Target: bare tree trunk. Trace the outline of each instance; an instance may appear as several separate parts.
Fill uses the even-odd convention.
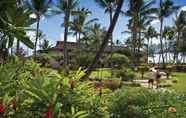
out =
[[[140,55],[141,41],[141,31],[139,27],[138,36],[138,43],[137,54],[138,54],[136,58],[137,58],[137,65],[140,65],[140,56],[142,55]]]
[[[63,48],[64,53],[63,51],[64,55],[64,61],[63,65],[65,73],[68,73],[68,69],[67,71],[68,67],[68,48],[67,50],[68,46],[67,48],[68,33],[68,27],[69,23],[70,13],[69,11],[65,11],[64,24],[65,29],[64,30],[64,43],[63,41],[64,50]]]
[[[147,60],[147,64],[148,64],[149,54],[149,37],[147,37],[147,58],[146,56]]]
[[[165,66],[165,61],[164,56],[163,43],[163,39],[161,38],[163,38],[162,34],[163,28],[163,18],[161,18],[160,21],[160,52],[162,59],[163,69]]]
[[[104,38],[100,48],[96,54],[96,55],[93,60],[89,67],[87,68],[85,74],[82,78],[83,79],[88,78],[90,75],[93,69],[96,65],[102,55],[104,50],[108,43],[109,42],[110,34],[112,34],[113,31],[117,22],[121,9],[123,5],[124,0],[118,0],[118,5],[115,12],[112,22],[112,24],[110,25],[108,30]]]
[[[179,50],[179,46],[180,36],[180,32],[178,32],[178,35],[176,45],[176,49],[175,60],[177,64],[178,62]]]
[[[16,55],[19,55],[20,43],[18,39],[17,38],[16,50]]]
[[[166,63],[168,63],[168,51],[169,53],[168,48],[168,43],[167,38],[165,38],[165,42],[166,52]]]
[[[37,44],[39,36],[39,29],[40,21],[40,17],[41,16],[37,15],[37,20],[36,33],[35,43],[34,48],[34,59],[36,59],[37,51]]]

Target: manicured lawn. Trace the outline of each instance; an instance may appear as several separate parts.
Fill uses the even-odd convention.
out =
[[[173,73],[173,80],[174,78],[178,80],[178,82],[173,84],[172,85],[170,88],[175,90],[179,92],[186,92],[186,73]]]
[[[168,89],[172,89],[178,92],[186,92],[186,73],[184,73],[176,72],[172,74],[172,78],[173,79],[167,80],[165,84],[171,84],[171,87],[168,87]],[[101,68],[99,69],[98,69],[92,73],[90,77],[93,78],[105,79],[109,79],[114,78],[111,75],[111,69],[109,68]],[[140,73],[136,73],[136,79],[141,79],[141,75]],[[148,79],[147,74],[148,73],[145,73],[144,78],[144,79]],[[176,79],[177,81],[177,83],[172,83],[172,80],[173,80]]]

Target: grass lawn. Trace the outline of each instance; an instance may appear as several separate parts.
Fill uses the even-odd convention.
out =
[[[168,87],[168,89],[172,89],[177,91],[178,92],[186,92],[186,73],[185,73],[176,72],[172,74],[173,78],[169,80],[167,80],[165,84],[169,84],[170,82],[171,86],[172,87]],[[97,69],[95,72],[94,70],[90,77],[93,78],[106,79],[110,79],[112,78],[111,73],[111,69],[109,68],[101,68]],[[141,79],[141,75],[140,73],[136,73],[136,79]],[[148,79],[147,74],[148,73],[145,73],[144,78],[144,79]],[[177,83],[172,83],[172,79],[173,80],[176,79],[177,81]]]
[[[171,84],[173,85],[169,88],[172,89],[173,89],[179,92],[186,92],[186,73],[173,73],[173,80],[175,77],[178,81],[177,83]]]

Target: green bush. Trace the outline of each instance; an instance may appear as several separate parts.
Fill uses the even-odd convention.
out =
[[[144,76],[145,72],[149,70],[149,69],[148,65],[144,64],[143,64],[139,66],[138,69],[138,70],[141,74],[141,79],[144,79]]]
[[[11,63],[0,66],[0,106],[5,108],[4,112],[0,114],[2,117],[15,118],[15,117],[22,118],[40,118],[50,114],[55,118],[59,117],[66,118],[78,117],[83,118],[97,118],[104,117],[108,114],[105,109],[106,107],[104,102],[106,98],[103,95],[101,99],[97,94],[95,89],[87,82],[81,82],[80,79],[84,73],[80,68],[77,72],[73,73],[69,76],[65,76],[52,69],[45,68],[41,68],[39,64],[35,63],[32,61],[27,61],[23,63],[17,60],[16,63]],[[12,101],[15,101],[16,106],[12,107]]]
[[[115,76],[122,79],[122,81],[131,81],[135,78],[135,74],[131,69],[125,68],[121,68],[123,69],[116,69],[113,71]]]
[[[172,77],[171,79],[172,83],[178,83],[178,81],[177,77]]]
[[[167,92],[169,91],[162,92],[154,91],[141,88],[128,88],[124,87],[123,89],[117,91],[111,95],[108,104],[108,110],[110,113],[110,118],[160,118],[158,117],[165,118],[175,118],[177,117],[182,118],[186,117],[185,112],[182,108],[186,108],[185,95],[179,95],[173,92]],[[172,108],[176,109],[176,112],[169,111],[170,108]]]
[[[110,62],[112,64],[114,68],[119,69],[121,69],[123,66],[128,67],[129,63],[129,61],[128,57],[122,54],[116,53],[114,53],[111,58],[109,57],[108,56],[109,60],[109,64]]]

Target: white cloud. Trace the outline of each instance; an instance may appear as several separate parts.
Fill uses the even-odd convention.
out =
[[[160,21],[158,20],[153,20],[151,23],[151,25],[155,25],[160,23]]]
[[[186,11],[186,6],[183,6],[183,8],[182,6],[180,10]]]
[[[76,42],[76,38],[72,36],[68,36],[68,41],[71,42]],[[60,36],[60,40],[62,40],[63,42],[64,38],[64,33],[61,33]]]

